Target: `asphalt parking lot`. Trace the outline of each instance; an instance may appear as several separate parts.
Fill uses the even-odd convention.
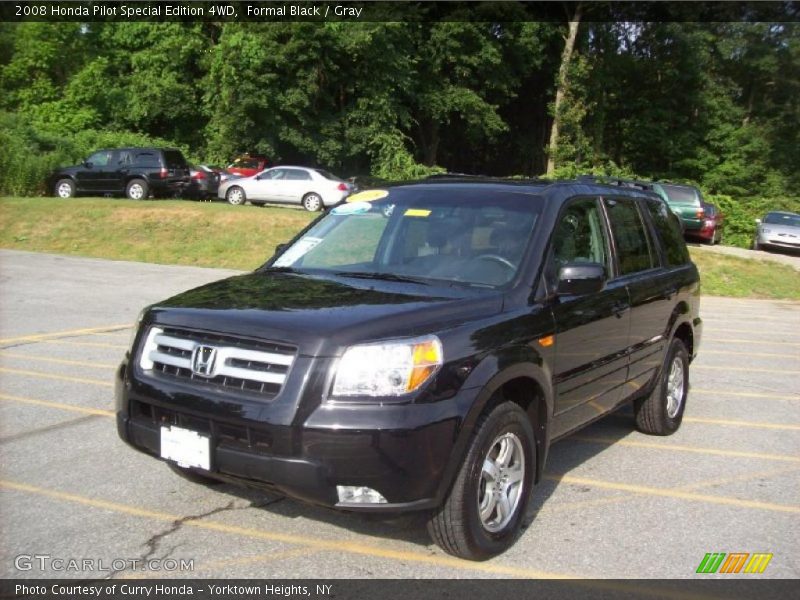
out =
[[[706,552],[772,553],[773,557],[761,577],[800,578],[800,302],[704,298],[700,310],[706,324],[699,358],[691,367],[691,388],[683,428],[668,439],[637,434],[630,413],[624,409],[551,448],[546,478],[535,492],[536,519],[513,548],[491,561],[475,563],[452,558],[432,544],[419,518],[378,519],[340,513],[225,485],[210,489],[183,481],[162,464],[125,446],[117,437],[113,418],[112,375],[127,346],[132,322],[142,306],[179,291],[228,275],[225,271],[0,251],[0,537],[0,577],[77,577],[464,578],[485,577],[692,578]],[[100,560],[95,567],[120,565],[118,559],[156,558],[192,561],[192,570],[137,571],[127,568],[75,573],[18,562],[19,555]]]

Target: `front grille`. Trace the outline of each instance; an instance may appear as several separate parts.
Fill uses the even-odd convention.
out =
[[[273,436],[268,432],[254,429],[249,427],[224,423],[214,419],[192,415],[132,399],[130,407],[130,415],[134,421],[156,427],[169,426],[173,425],[194,431],[203,435],[210,436],[214,441],[215,445],[268,454],[273,453]]]
[[[281,344],[243,339],[231,336],[204,333],[165,327],[151,327],[143,345],[139,363],[141,368],[151,376],[172,378],[201,386],[249,393],[267,397],[274,397],[280,392],[296,354],[296,348]]]

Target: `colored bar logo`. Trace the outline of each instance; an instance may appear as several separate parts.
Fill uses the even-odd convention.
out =
[[[764,572],[773,556],[773,553],[732,553],[728,554],[724,553],[707,553],[697,568],[696,572],[704,574],[713,574],[718,572],[724,574],[737,574],[741,573],[750,574],[759,574]]]

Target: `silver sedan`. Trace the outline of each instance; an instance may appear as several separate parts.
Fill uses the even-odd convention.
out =
[[[752,248],[756,250],[767,248],[786,249],[800,251],[800,214],[788,212],[777,211],[768,213],[762,220],[756,220],[757,226]]]
[[[233,205],[241,205],[247,202],[259,206],[269,203],[277,203],[301,205],[308,211],[316,211],[341,203],[351,192],[351,185],[322,169],[290,166],[280,166],[267,169],[254,176],[230,179],[221,184],[218,191],[218,197]]]

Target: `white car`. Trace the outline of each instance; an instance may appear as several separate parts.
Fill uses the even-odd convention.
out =
[[[330,207],[340,203],[351,193],[351,185],[322,169],[288,166],[280,166],[267,169],[253,176],[230,179],[219,186],[218,197],[233,205],[241,205],[248,201],[252,204],[259,206],[269,203],[278,203],[302,205],[306,210],[314,212],[326,207]]]

